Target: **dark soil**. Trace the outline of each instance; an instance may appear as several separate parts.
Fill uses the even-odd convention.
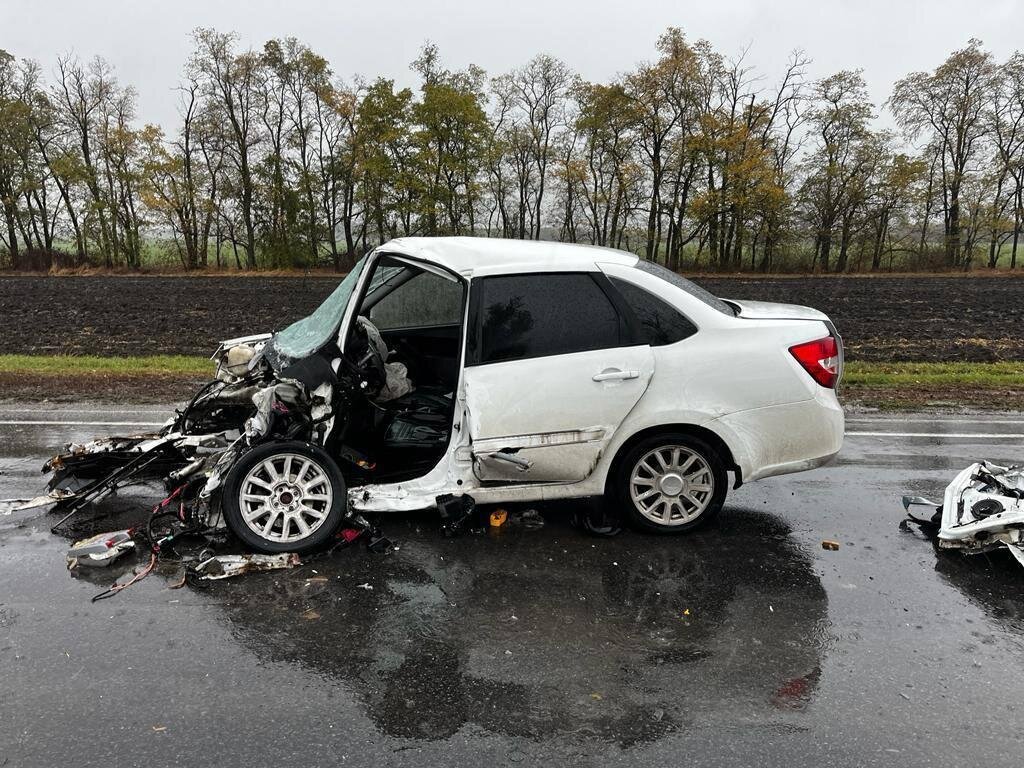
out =
[[[185,376],[169,375],[89,374],[77,373],[72,376],[61,376],[27,373],[0,372],[0,402],[31,402],[76,403],[86,400],[108,403],[153,403],[162,404],[188,401],[206,380]]]
[[[279,329],[312,311],[339,281],[332,277],[16,277],[0,277],[0,315],[3,325],[0,353],[130,355],[172,354],[209,355],[220,339]],[[910,277],[865,278],[699,278],[701,284],[719,296],[801,304],[818,308],[830,315],[844,337],[849,359],[869,361],[984,361],[1024,359],[1024,278]]]
[[[1024,279],[1016,277],[901,276],[897,277],[814,277],[769,279],[747,278],[704,279],[700,281],[707,289],[726,298],[776,301],[814,307],[830,315],[844,339],[848,359],[864,361],[979,361],[1024,360]]]

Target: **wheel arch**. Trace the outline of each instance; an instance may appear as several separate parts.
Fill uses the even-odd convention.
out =
[[[743,484],[742,471],[735,459],[732,450],[722,437],[711,429],[689,423],[668,423],[648,427],[635,432],[619,446],[610,464],[605,480],[605,491],[609,491],[610,484],[614,482],[619,470],[621,461],[632,448],[640,442],[653,436],[664,434],[684,434],[702,440],[717,452],[728,470],[735,473],[733,489],[739,488]]]

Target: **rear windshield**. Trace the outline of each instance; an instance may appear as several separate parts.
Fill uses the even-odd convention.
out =
[[[735,312],[729,304],[692,282],[680,276],[676,273],[656,263],[640,259],[635,266],[641,270],[657,277],[677,287],[715,310],[731,316],[735,316]]]

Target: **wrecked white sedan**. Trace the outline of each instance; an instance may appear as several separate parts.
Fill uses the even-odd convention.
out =
[[[48,497],[70,514],[121,485],[161,478],[170,495],[158,508],[198,527],[224,523],[251,549],[267,553],[308,551],[323,546],[360,513],[441,508],[442,516],[476,503],[521,502],[605,495],[637,526],[653,532],[680,533],[700,524],[722,508],[731,471],[735,484],[818,467],[840,450],[845,422],[835,391],[842,373],[842,342],[826,315],[807,307],[719,299],[668,270],[621,251],[586,246],[470,238],[404,238],[388,242],[363,259],[314,313],[275,334],[225,341],[215,355],[217,374],[157,435],[105,439],[70,447],[44,467],[53,473]]]

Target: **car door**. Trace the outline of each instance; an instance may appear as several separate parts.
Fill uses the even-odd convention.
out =
[[[654,356],[648,344],[639,342],[605,276],[599,272],[513,274],[475,278],[471,284],[470,323],[464,383],[474,470],[482,482],[519,483],[548,482],[572,483],[587,479],[618,426],[643,395],[653,374]]]

